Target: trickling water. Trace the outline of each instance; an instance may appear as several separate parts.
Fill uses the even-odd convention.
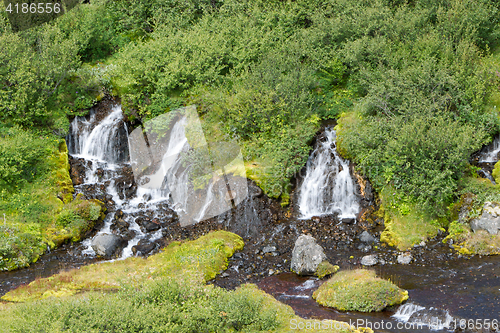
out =
[[[392,317],[398,320],[403,322],[407,322],[413,313],[425,309],[425,307],[415,304],[411,303],[408,303],[401,305],[396,312]]]
[[[306,175],[300,188],[299,207],[301,218],[306,219],[316,216],[338,213],[340,218],[355,218],[359,210],[359,204],[355,192],[355,183],[351,176],[349,169],[349,162],[342,159],[338,154],[336,150],[336,132],[331,128],[326,128],[324,135],[324,139],[318,143],[307,162],[306,169]]]
[[[136,245],[151,249],[152,243],[159,240],[168,233],[167,223],[177,223],[177,217],[181,226],[190,225],[230,210],[247,196],[247,182],[245,177],[241,177],[242,169],[244,174],[243,160],[238,146],[232,143],[219,143],[209,146],[205,141],[195,107],[186,107],[157,117],[132,131],[129,136],[120,106],[115,106],[104,119],[98,120],[98,114],[92,112],[89,118],[76,117],[71,125],[70,133],[67,139],[70,155],[85,165],[85,176],[81,184],[74,187],[92,198],[108,201],[112,207],[109,211],[102,228],[96,236],[113,233],[121,236],[128,242],[122,252],[121,258],[131,256]],[[85,247],[84,254],[95,255],[92,245],[96,237],[83,241]],[[194,153],[194,161],[184,159],[188,153]],[[176,216],[169,206],[175,210]]]
[[[244,200],[248,193],[243,161],[240,149],[236,144],[227,142],[207,144],[195,107],[191,106],[172,111],[145,123],[144,129],[138,128],[131,133],[129,141],[130,145],[132,166],[136,180],[139,186],[151,189],[160,190],[163,196],[169,196],[172,206],[178,214],[181,226],[187,226],[221,214],[230,210],[236,205]]]

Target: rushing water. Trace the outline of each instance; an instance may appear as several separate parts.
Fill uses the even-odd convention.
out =
[[[134,186],[130,180],[125,184],[118,184],[124,169],[130,168],[127,140],[128,132],[120,106],[115,106],[107,116],[99,122],[96,118],[97,114],[91,113],[90,117],[75,117],[71,125],[70,132],[67,139],[69,152],[74,158],[83,159],[87,166],[84,183],[75,186],[76,191],[87,193],[90,186],[94,191],[105,193],[114,204],[113,209],[107,214],[103,226],[96,235],[109,234],[113,233],[112,226],[116,220],[115,215],[118,210],[121,218],[128,226],[128,230],[121,232],[127,234],[127,243],[121,254],[121,259],[131,256],[134,248],[141,240],[151,243],[161,238],[163,234],[161,228],[143,228],[138,222],[145,214],[151,219],[163,217],[169,211],[164,208],[168,205],[168,197],[162,196],[161,192],[150,189],[140,188],[133,191],[126,191]],[[83,254],[90,255],[96,255],[92,246],[92,239],[87,239],[83,241],[84,247]]]
[[[493,141],[481,155],[479,162],[482,163],[490,162],[491,163],[497,162],[499,160],[498,155],[500,152],[500,136],[496,135]]]
[[[90,117],[77,117],[73,120],[67,140],[70,154],[86,166],[83,183],[75,186],[76,190],[92,197],[105,197],[112,205],[104,224],[95,237],[106,234],[118,234],[127,240],[127,244],[120,255],[122,259],[131,256],[139,243],[146,246],[150,250],[157,245],[151,245],[170,232],[168,227],[162,224],[165,218],[178,220],[181,226],[193,224],[228,211],[245,199],[248,191],[246,178],[239,176],[237,170],[244,170],[242,157],[238,146],[231,143],[220,143],[209,146],[205,141],[201,126],[194,107],[186,107],[158,117],[133,130],[130,134],[124,121],[121,106],[115,106],[104,119],[97,119],[98,114],[91,112]],[[95,238],[84,240],[84,254],[95,255],[93,245]],[[189,152],[193,157],[189,160]]]
[[[299,191],[299,209],[301,214],[301,218],[306,219],[316,216],[338,213],[339,218],[355,218],[359,210],[359,205],[357,197],[355,193],[355,183],[351,175],[349,168],[349,162],[341,158],[336,151],[336,132],[330,127],[325,129],[324,138],[321,138],[316,147],[308,159],[306,167],[306,173]]]

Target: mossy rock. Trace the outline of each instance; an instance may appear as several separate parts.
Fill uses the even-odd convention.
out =
[[[339,268],[339,266],[335,265],[333,265],[327,261],[322,261],[318,266],[314,275],[321,279],[322,278],[328,275],[329,275],[333,274],[337,272]]]
[[[369,312],[380,311],[389,306],[399,304],[408,299],[408,292],[398,287],[391,282],[377,277],[374,271],[362,269],[343,271],[336,274],[316,290],[313,294],[313,298],[321,305],[334,308],[343,311],[352,311]]]
[[[500,161],[498,161],[494,166],[494,168],[492,172],[492,175],[496,183],[499,184],[500,182]]]

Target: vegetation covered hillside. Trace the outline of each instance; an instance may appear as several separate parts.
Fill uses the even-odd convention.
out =
[[[119,97],[129,121],[144,121],[183,105],[196,104],[209,140],[236,140],[242,145],[248,176],[256,181],[269,196],[288,202],[291,177],[303,167],[310,150],[310,143],[324,119],[338,119],[339,148],[342,154],[355,162],[360,172],[369,178],[382,199],[382,209],[387,221],[386,241],[403,247],[435,233],[452,219],[449,208],[465,189],[480,196],[497,196],[497,190],[485,189],[466,177],[475,173],[468,164],[469,155],[489,141],[498,130],[498,59],[496,52],[500,31],[498,2],[491,0],[407,0],[221,1],[97,0],[77,6],[51,22],[23,31],[13,32],[4,10],[0,18],[0,201],[0,211],[6,214],[0,240],[0,260],[15,257],[24,243],[13,239],[18,236],[37,239],[33,243],[39,248],[50,241],[48,229],[60,234],[69,225],[80,230],[89,213],[79,211],[71,200],[60,199],[50,206],[37,200],[37,187],[56,198],[58,191],[50,187],[47,175],[57,169],[46,157],[65,149],[60,147],[69,127],[68,117],[84,114],[107,93]],[[0,264],[1,270],[20,266]]]

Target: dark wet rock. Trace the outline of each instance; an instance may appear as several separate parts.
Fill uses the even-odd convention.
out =
[[[121,234],[122,238],[123,238],[127,241],[129,241],[133,239],[136,235],[136,231],[132,230],[128,229],[130,230],[128,230]]]
[[[115,213],[115,219],[118,219],[123,218],[124,214],[125,213],[121,210],[117,210]]]
[[[74,186],[83,184],[85,179],[86,169],[87,165],[85,160],[81,158],[75,158],[70,155],[68,160],[70,165],[70,177],[72,181]]]
[[[372,266],[377,264],[378,262],[378,258],[376,254],[372,254],[374,255],[369,255],[362,257],[361,261],[361,265],[368,266]]]
[[[116,235],[110,234],[104,234],[98,235],[92,240],[92,247],[96,253],[98,255],[106,257],[111,257],[119,252],[125,246],[127,242],[122,238]]]
[[[125,219],[119,218],[117,219],[115,219],[113,224],[111,225],[111,229],[114,230],[118,230],[123,234],[127,232],[129,228],[129,223],[124,220]]]
[[[341,219],[342,223],[348,224],[352,224],[357,221],[356,220],[355,218],[354,218],[343,218]]]
[[[411,263],[411,262],[413,258],[411,253],[407,252],[408,253],[403,253],[399,254],[397,258],[397,262],[400,264],[407,264]]]
[[[147,241],[143,239],[138,242],[138,244],[132,247],[132,252],[136,255],[146,255],[153,251],[159,245],[156,243]]]
[[[151,220],[150,218],[144,217],[139,217],[134,221],[144,230],[142,231],[148,232],[155,231],[161,228],[160,220],[156,219]]]
[[[368,231],[364,230],[359,236],[360,241],[366,243],[374,243],[377,239],[371,235]]]
[[[296,273],[300,275],[311,275],[315,273],[320,263],[327,259],[322,247],[317,243],[315,238],[311,236],[307,235],[302,235],[295,241],[295,246],[292,252],[291,266],[291,270]]]

